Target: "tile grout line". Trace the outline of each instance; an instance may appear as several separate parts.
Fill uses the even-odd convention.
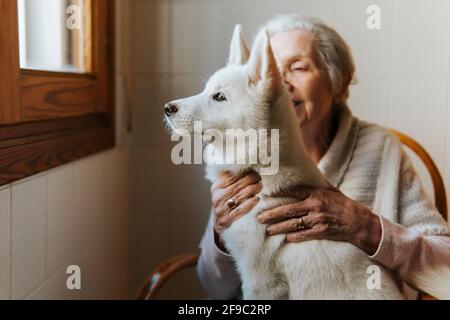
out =
[[[13,219],[13,189],[11,184],[10,191],[10,272],[9,281],[10,285],[9,290],[9,297],[12,301],[12,288],[13,268]]]

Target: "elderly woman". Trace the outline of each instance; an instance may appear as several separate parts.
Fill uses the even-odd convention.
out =
[[[384,128],[355,118],[346,104],[350,83],[354,75],[354,65],[350,51],[344,41],[334,30],[315,19],[291,15],[277,17],[266,24],[275,57],[286,86],[289,91],[307,151],[318,167],[336,189],[328,190],[305,188],[293,190],[291,194],[299,198],[299,202],[271,209],[259,215],[259,222],[267,225],[267,235],[286,234],[287,242],[297,242],[315,239],[325,239],[348,242],[365,251],[369,257],[392,271],[399,279],[413,287],[417,287],[412,276],[413,272],[441,263],[450,266],[450,240],[447,225],[423,190],[422,184],[400,142]],[[256,194],[262,189],[258,176],[251,174],[241,178],[226,174],[211,187],[213,207],[208,225],[200,245],[201,251],[197,271],[202,284],[212,298],[228,299],[237,297],[240,289],[240,280],[232,257],[227,251],[221,239],[221,232],[252,209],[257,202]],[[293,230],[300,216],[307,229]],[[240,204],[232,210],[226,204],[231,197]]]

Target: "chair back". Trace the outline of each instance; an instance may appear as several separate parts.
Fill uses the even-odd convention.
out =
[[[415,153],[421,160],[424,164],[428,171],[431,177],[433,186],[434,194],[435,205],[438,210],[445,220],[448,221],[448,216],[447,199],[445,187],[442,177],[436,165],[426,150],[416,141],[407,135],[393,129],[389,129],[393,134],[398,137],[401,142]]]

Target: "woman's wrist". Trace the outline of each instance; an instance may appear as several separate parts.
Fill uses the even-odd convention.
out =
[[[356,237],[357,241],[356,245],[366,252],[370,256],[376,253],[380,243],[382,234],[382,228],[379,216],[371,212],[369,209],[365,208],[367,210],[368,218],[365,223]]]

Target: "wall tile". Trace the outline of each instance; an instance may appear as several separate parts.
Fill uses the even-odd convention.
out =
[[[40,177],[24,182],[13,184],[12,191],[12,299],[22,299],[33,290],[37,288],[45,279],[45,239],[46,219],[45,215],[46,205],[46,176],[40,176]]]
[[[10,290],[11,268],[11,188],[7,187],[0,190],[0,300],[6,299],[10,299]]]
[[[66,273],[67,265],[55,272],[47,279],[45,284],[46,286],[46,299],[53,300],[64,300],[69,299],[71,291],[67,289],[66,280],[70,275]]]
[[[447,79],[443,78],[413,78],[394,78],[391,80],[390,97],[390,104],[391,116],[390,123],[391,127],[408,134],[422,144],[432,157],[441,171],[443,171],[445,156],[445,135],[446,121],[445,117],[447,105]]]
[[[377,123],[386,126],[389,124],[389,79],[386,77],[362,77],[356,85],[350,87],[349,105],[354,115],[365,121]]]
[[[338,0],[336,4],[336,29],[348,44],[352,51],[356,66],[356,75],[361,77],[370,76],[388,76],[390,71],[390,63],[392,32],[392,24],[394,5],[394,1],[388,0],[381,1],[359,0]],[[380,8],[381,26],[381,30],[369,30],[367,26],[367,20],[370,15],[365,12],[370,5],[376,5]]]
[[[47,179],[47,249],[46,253],[47,255],[46,274],[47,278],[49,277],[60,268],[68,264],[70,256],[70,238],[71,222],[73,218],[72,214],[73,202],[73,165],[69,164],[48,172]]]
[[[392,47],[392,75],[397,76],[446,76],[448,73],[448,69],[450,46],[450,37],[442,35],[450,29],[450,3],[445,0],[439,0],[433,1],[433,6],[428,2],[417,0],[398,0],[395,12]]]
[[[226,25],[229,33],[225,39],[228,45],[231,38],[232,31],[235,24],[241,24],[248,43],[251,44],[256,33],[263,24],[273,17],[279,14],[289,14],[296,13],[305,16],[313,16],[319,18],[330,25],[334,25],[335,15],[335,0],[329,0],[316,1],[312,0],[285,0],[281,1],[265,0],[248,0],[244,1],[238,0],[223,2],[224,9],[226,13]]]
[[[135,42],[133,45],[135,47],[132,65],[134,70],[139,73],[158,72],[171,72],[170,60],[171,54],[170,32],[171,12],[171,1],[159,1],[137,0],[134,15],[131,24],[132,28],[130,33],[126,35],[133,38]]]
[[[172,31],[170,52],[172,64],[172,72],[179,73],[212,73],[225,64],[228,51],[229,38],[231,40],[232,29],[224,28],[225,22],[225,17],[222,4],[215,2],[172,2],[172,8],[171,29]]]
[[[163,120],[164,112],[164,105],[172,99],[170,95],[170,87],[169,76],[139,76],[136,78],[135,99],[135,107],[133,111],[133,130],[130,141],[134,144],[141,144],[166,142],[170,139]]]
[[[133,215],[146,216],[165,216],[167,213],[167,206],[169,199],[169,174],[168,169],[170,161],[170,153],[169,146],[164,145],[160,146],[136,146],[132,149],[130,157],[131,157],[130,177],[131,181],[130,202]]]
[[[88,157],[74,163],[74,197],[73,218],[71,230],[71,256],[77,256],[97,242],[100,235],[98,231],[100,227],[100,222],[102,194],[101,186],[103,174],[103,165],[99,158],[99,153],[93,156]]]
[[[144,216],[138,216],[132,215],[130,218],[130,231],[129,235],[130,239],[129,258],[129,291],[130,297],[134,297],[136,292],[148,273],[152,271],[157,264],[170,257],[168,250],[168,216],[154,216],[150,215]]]
[[[47,298],[46,284],[44,283],[34,290],[28,295],[25,298],[25,300],[43,300]]]

